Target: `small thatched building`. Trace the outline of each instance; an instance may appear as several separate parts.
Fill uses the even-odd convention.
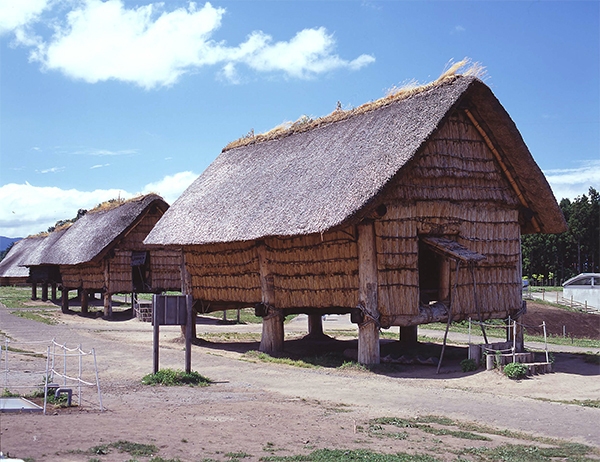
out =
[[[4,258],[0,263],[0,286],[21,285],[26,284],[29,274],[28,269],[19,265],[27,253],[27,249],[34,245],[34,241],[27,239],[21,239],[15,243]]]
[[[418,89],[402,92],[348,112],[336,111],[329,117],[313,121],[301,121],[287,130],[244,139],[230,145],[175,202],[144,241],[149,244],[183,247],[189,290],[200,310],[214,310],[258,304],[257,312],[264,316],[261,350],[274,352],[283,348],[283,321],[285,314],[306,313],[314,326],[325,313],[353,313],[353,320],[359,323],[359,362],[379,363],[379,327],[400,326],[416,336],[416,325],[435,321],[518,316],[522,308],[520,235],[524,233],[559,233],[567,226],[546,180],[532,157],[513,121],[486,85],[476,77],[450,76]]]
[[[29,267],[32,280],[48,280],[58,275],[63,288],[63,310],[68,308],[68,290],[79,289],[82,296],[82,310],[87,308],[87,293],[103,292],[105,315],[111,316],[111,295],[119,293],[147,293],[181,289],[181,253],[177,250],[157,247],[151,250],[142,242],[168,208],[168,204],[158,195],[151,194],[122,202],[106,203],[88,212],[69,227],[49,234],[40,245],[21,262]]]

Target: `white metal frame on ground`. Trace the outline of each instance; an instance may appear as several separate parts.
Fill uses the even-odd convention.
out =
[[[25,342],[15,341],[5,338],[4,343],[0,345],[0,363],[4,361],[3,373],[4,377],[4,392],[14,389],[35,389],[43,385],[44,391],[44,401],[43,412],[46,413],[48,397],[48,391],[59,389],[71,395],[76,391],[78,406],[82,405],[83,397],[82,388],[87,387],[96,387],[100,411],[104,411],[97,365],[96,354],[93,348],[88,352],[83,351],[80,344],[74,348],[68,348],[66,344],[60,344],[53,339],[49,341]],[[11,347],[16,355],[23,355],[33,357],[45,357],[46,363],[45,369],[29,372],[44,374],[43,383],[31,384],[9,384],[10,375],[19,371],[12,369],[9,360]],[[93,379],[89,379],[85,374],[90,375],[89,368],[84,370],[84,364],[88,364],[92,360],[93,372]],[[41,346],[45,346],[45,350],[37,351]],[[58,379],[56,384],[54,379]]]

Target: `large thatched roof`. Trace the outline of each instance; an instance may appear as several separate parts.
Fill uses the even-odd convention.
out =
[[[22,263],[28,266],[45,265],[74,265],[94,261],[102,257],[120,237],[125,235],[142,217],[145,211],[156,205],[163,211],[168,208],[168,204],[159,196],[155,194],[151,194],[127,201],[117,206],[106,208],[101,207],[96,210],[90,211],[68,228],[53,232],[43,239],[43,243],[27,255]]]
[[[371,110],[296,132],[292,131],[262,142],[252,142],[225,150],[169,209],[145,240],[147,244],[187,245],[260,239],[269,236],[287,236],[320,233],[350,221],[364,210],[384,187],[418,152],[453,109],[459,106],[469,108],[497,147],[536,219],[542,232],[561,232],[565,230],[564,219],[548,184],[524,143],[513,121],[486,85],[475,77],[451,76],[434,85]]]
[[[5,257],[0,263],[0,277],[20,278],[29,276],[29,271],[26,267],[22,266],[22,263],[29,253],[35,250],[43,241],[45,237],[29,237],[16,242]]]

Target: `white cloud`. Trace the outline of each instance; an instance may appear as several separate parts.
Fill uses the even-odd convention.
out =
[[[564,198],[574,199],[576,197],[588,193],[590,186],[595,188],[596,190],[600,190],[600,160],[588,161],[583,162],[581,167],[569,169],[556,169],[543,171],[552,189],[557,200],[559,201]]]
[[[44,174],[49,173],[56,173],[61,172],[65,170],[65,167],[54,167],[50,168],[41,170],[36,170],[36,172]]]
[[[466,28],[461,25],[456,25],[452,30],[451,32],[452,34],[465,32],[466,30]]]
[[[0,235],[12,237],[23,237],[43,231],[54,225],[57,221],[74,217],[79,209],[89,209],[104,201],[118,197],[129,198],[142,194],[153,192],[159,194],[170,204],[195,180],[198,175],[192,172],[187,171],[168,176],[158,181],[144,186],[141,192],[132,193],[119,189],[99,189],[92,191],[82,191],[75,189],[63,189],[56,187],[42,187],[34,186],[28,183],[22,184],[11,183],[0,187]]]
[[[163,179],[156,182],[147,184],[142,191],[143,194],[147,194],[153,192],[162,196],[168,204],[172,204],[183,192],[199,175],[190,171],[186,171],[164,177]]]
[[[99,164],[93,165],[93,166],[89,168],[92,169],[96,169],[106,167],[111,165],[109,163],[105,164]]]
[[[0,34],[15,31],[37,20],[41,14],[49,5],[49,0],[0,0]]]
[[[44,69],[58,71],[72,78],[94,83],[113,79],[133,83],[147,89],[174,84],[183,74],[205,66],[219,65],[221,69],[218,73],[232,83],[240,83],[238,64],[243,64],[257,72],[281,72],[291,77],[306,78],[341,68],[357,70],[373,62],[375,58],[364,54],[353,60],[344,60],[334,53],[335,39],[323,27],[299,31],[291,40],[273,43],[273,38],[261,31],[252,32],[246,41],[238,46],[229,47],[223,42],[217,42],[211,37],[220,27],[226,10],[207,3],[199,9],[194,2],[189,2],[187,7],[165,12],[165,3],[152,3],[127,9],[122,0],[85,0],[64,17],[54,19],[54,35],[47,40],[15,29],[16,40],[23,46],[32,47],[30,59],[41,63]]]

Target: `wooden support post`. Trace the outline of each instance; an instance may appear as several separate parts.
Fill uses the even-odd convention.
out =
[[[104,294],[103,292],[104,298],[104,317],[109,319],[112,318],[112,295],[110,289],[110,260],[106,259],[104,261]]]
[[[181,285],[181,291],[183,295],[189,295],[191,298],[192,307],[193,305],[193,290],[191,273],[188,271],[186,263],[186,255],[183,248],[181,250],[181,261],[180,265]],[[192,339],[197,339],[197,330],[196,326],[197,312],[195,309],[192,309],[192,331],[191,335]],[[182,334],[186,335],[186,332],[182,331]]]
[[[52,282],[51,285],[51,299],[53,302],[57,300],[57,286],[56,282]]]
[[[31,288],[32,289],[31,296],[31,300],[37,300],[37,284],[34,282],[33,281]]]
[[[41,300],[43,301],[47,301],[48,299],[48,284],[49,283],[45,282],[43,283],[42,284],[42,291]]]
[[[275,304],[274,278],[269,269],[267,254],[267,250],[264,242],[258,242],[257,247],[261,288],[262,302],[267,308],[267,315],[263,317],[261,341],[259,349],[261,352],[270,353],[283,351],[284,341],[284,317],[281,311],[274,308]]]
[[[110,319],[112,316],[112,293],[111,295],[109,291],[105,291],[103,295],[104,315],[104,317]]]
[[[372,221],[366,221],[358,224],[358,249],[359,303],[364,310],[364,321],[359,324],[358,345],[358,362],[367,365],[380,363],[378,294],[378,281],[376,247],[374,225]]]
[[[152,315],[153,331],[153,373],[156,374],[159,369],[159,341],[160,337],[159,333],[160,329],[156,306],[156,294],[153,298],[153,311]]]
[[[418,326],[400,326],[399,332],[400,336],[400,341],[405,344],[413,344],[413,345],[417,343],[418,333]]]
[[[68,313],[69,311],[69,290],[63,286],[62,290],[61,299],[61,309],[62,313]]]
[[[88,293],[87,291],[83,289],[79,291],[80,295],[81,313],[83,314],[88,313]]]
[[[187,374],[191,373],[191,351],[192,339],[195,334],[193,327],[195,328],[195,319],[193,311],[193,300],[191,295],[186,295],[186,334],[185,338],[186,342],[185,359],[185,370]]]
[[[322,337],[324,336],[322,319],[322,315],[318,314],[308,314],[308,334],[312,337]]]

